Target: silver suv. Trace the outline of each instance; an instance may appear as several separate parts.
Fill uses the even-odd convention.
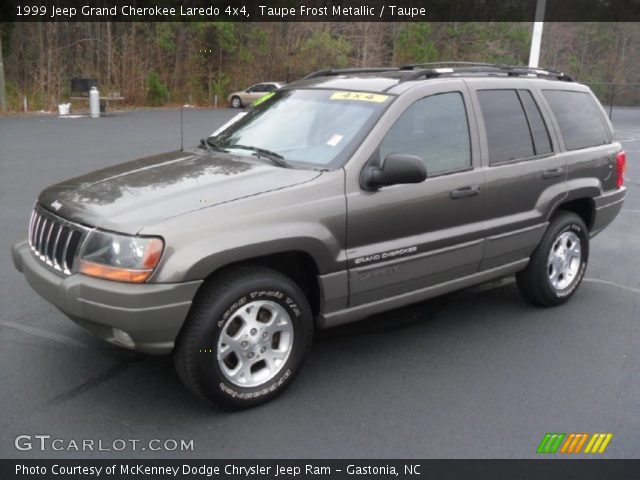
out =
[[[277,396],[293,381],[311,344],[314,329],[338,325],[499,277],[515,274],[522,294],[537,305],[552,306],[566,302],[578,288],[587,266],[590,240],[613,220],[623,206],[625,155],[600,104],[589,89],[561,73],[505,66],[423,67],[323,71],[264,96],[197,147],[136,160],[53,185],[40,194],[30,220],[28,238],[12,247],[15,266],[38,293],[93,334],[117,345],[147,353],[173,355],[181,379],[201,399],[231,408],[251,407]]]

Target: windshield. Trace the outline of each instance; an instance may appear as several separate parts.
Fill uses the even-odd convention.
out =
[[[391,102],[392,97],[387,95],[356,92],[321,90],[287,90],[269,93],[255,102],[244,115],[238,117],[221,131],[216,131],[210,139],[211,143],[222,149],[233,151],[236,144],[237,146],[235,153],[251,154],[249,147],[277,155],[289,164],[299,163],[322,168],[333,167],[341,164],[372,126],[386,106]]]

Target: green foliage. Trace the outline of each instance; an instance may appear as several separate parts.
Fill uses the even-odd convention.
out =
[[[156,27],[156,43],[160,48],[168,53],[174,53],[176,49],[175,34],[173,27],[173,23],[163,22],[155,23]]]
[[[232,22],[213,22],[209,24],[215,33],[215,38],[220,48],[224,51],[230,52],[237,47],[238,40],[236,24]]]
[[[228,92],[228,88],[230,83],[230,79],[228,75],[224,73],[220,73],[215,80],[211,82],[211,89],[213,94],[218,95],[219,103],[223,102]]]
[[[229,90],[268,80],[295,80],[314,70],[345,67],[398,65],[443,60],[527,64],[533,24],[508,22],[371,22],[366,24],[355,22],[186,22],[112,22],[108,27],[103,23],[79,22],[74,24],[29,22],[0,23],[9,110],[21,110],[23,94],[29,98],[29,110],[50,109],[68,96],[69,79],[73,76],[96,78],[106,91],[120,91],[128,105],[162,105],[173,100],[208,105],[216,94],[223,99]],[[634,22],[602,23],[576,23],[546,22],[543,33],[541,65],[560,70],[585,83],[637,83],[640,73],[640,30]],[[639,102],[640,88],[616,88],[616,102]],[[594,85],[595,93],[609,102],[610,87]],[[286,4],[299,5],[297,0],[288,0]]]
[[[351,45],[349,41],[341,37],[335,37],[327,30],[322,30],[315,33],[303,42],[300,48],[296,59],[307,66],[307,71],[319,70],[326,68],[339,68],[346,67],[349,62],[349,54],[351,50]]]
[[[404,23],[402,28],[395,38],[395,55],[396,63],[400,65],[406,64],[431,62],[436,60],[438,55],[438,51],[433,41],[430,39],[432,31],[431,25],[428,22]]]
[[[215,45],[224,51],[229,52],[237,48],[238,42],[238,37],[236,24],[232,22],[189,22],[188,26],[194,30],[199,38],[206,46],[206,48],[212,48],[211,45]]]
[[[7,82],[6,89],[7,107],[9,111],[21,111],[23,108],[22,101],[23,103],[23,96],[14,82]]]
[[[147,80],[147,99],[150,105],[156,106],[164,104],[169,99],[169,88],[162,82],[158,73],[154,70],[149,73]]]
[[[251,35],[250,39],[254,49],[256,50],[258,54],[262,56],[266,55],[269,51],[268,41],[268,37],[265,31],[256,29],[250,31]]]
[[[529,47],[531,35],[531,24],[525,23],[497,22],[488,23],[470,22],[448,24],[445,28],[441,43],[443,47],[442,59],[464,61],[472,61],[492,63],[519,64],[526,64],[528,59]]]
[[[15,22],[0,22],[0,37],[2,44],[2,53],[5,58],[9,56],[11,52],[11,46],[12,34],[15,26]]]

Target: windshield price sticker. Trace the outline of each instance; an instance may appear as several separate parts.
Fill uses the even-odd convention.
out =
[[[362,92],[336,92],[331,95],[330,100],[346,100],[363,101],[377,103],[382,103],[386,101],[389,97],[386,95],[377,94]]]

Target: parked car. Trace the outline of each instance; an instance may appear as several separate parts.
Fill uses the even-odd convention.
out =
[[[235,108],[242,108],[249,105],[258,99],[270,92],[273,92],[285,85],[283,82],[265,82],[252,85],[244,90],[231,93],[227,98],[229,105]]]
[[[162,154],[115,166],[51,186],[40,193],[29,223],[28,238],[13,246],[13,261],[35,291],[79,324],[113,344],[147,353],[172,354],[180,376],[190,390],[205,401],[236,409],[260,404],[280,394],[299,372],[316,328],[332,327],[488,280],[515,274],[520,291],[534,304],[551,307],[568,301],[580,284],[588,264],[590,239],[614,220],[624,202],[625,155],[600,104],[589,88],[558,72],[499,66],[437,68],[429,65],[396,68],[324,71],[284,87],[241,114],[197,148]]]

